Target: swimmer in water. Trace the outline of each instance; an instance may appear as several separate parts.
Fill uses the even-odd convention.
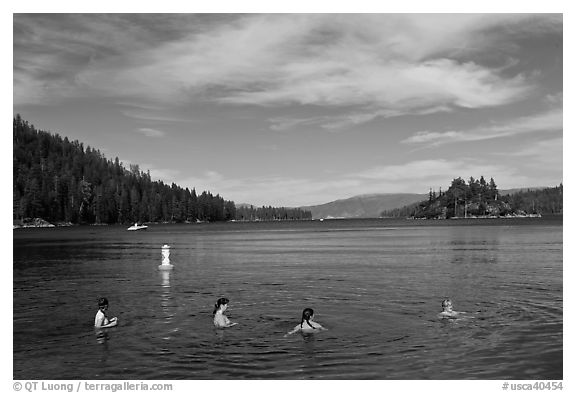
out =
[[[312,308],[307,308],[303,310],[302,316],[301,323],[295,327],[292,331],[288,332],[284,337],[300,331],[304,333],[313,333],[327,329],[323,327],[318,323],[313,321],[314,316],[314,312]]]
[[[223,314],[228,307],[229,300],[226,298],[219,298],[215,304],[215,308],[213,312],[214,318],[214,325],[218,328],[224,328],[231,327],[238,324],[230,322],[228,318]]]
[[[117,325],[118,319],[115,317],[109,320],[106,314],[109,304],[107,298],[103,297],[98,299],[98,305],[99,309],[95,317],[95,321],[94,326],[97,328],[104,328],[113,327]]]
[[[457,312],[453,310],[453,306],[451,300],[447,298],[442,301],[442,307],[443,311],[437,315],[441,318],[454,318],[460,314],[460,312]]]

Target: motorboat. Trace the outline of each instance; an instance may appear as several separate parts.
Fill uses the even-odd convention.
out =
[[[149,227],[145,225],[140,225],[137,223],[133,224],[135,225],[130,226],[127,230],[130,231],[145,230]]]

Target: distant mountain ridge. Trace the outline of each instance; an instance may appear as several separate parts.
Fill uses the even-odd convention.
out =
[[[524,187],[522,188],[518,188],[503,190],[499,190],[499,194],[502,195],[510,195],[522,192],[525,192],[529,190],[535,191],[536,190],[541,190],[549,187]]]
[[[302,206],[298,208],[311,211],[313,219],[338,218],[377,218],[384,211],[403,207],[418,202],[427,200],[429,196],[428,193],[423,194],[409,193],[384,193],[380,194],[369,194],[359,195],[344,199],[340,199],[320,205]],[[517,193],[528,190],[536,190],[545,188],[547,187],[526,187],[498,191],[502,195],[508,195]]]
[[[360,195],[345,199],[336,200],[325,204],[301,207],[301,209],[305,209],[312,212],[312,218],[316,219],[325,218],[373,218],[378,217],[382,211],[396,208],[424,200],[429,196],[425,194],[398,193],[394,194],[376,194]]]

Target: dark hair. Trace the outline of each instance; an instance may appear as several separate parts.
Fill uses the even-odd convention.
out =
[[[229,301],[227,298],[221,297],[223,298],[219,298],[215,304],[215,308],[214,309],[213,314],[216,314],[217,310],[219,309],[221,305],[224,305],[229,303]]]
[[[448,304],[451,304],[451,300],[448,298],[447,298],[443,300],[442,303],[442,308],[444,308],[448,306]]]
[[[305,308],[302,313],[301,326],[300,324],[301,329],[304,322],[305,320],[307,324],[314,329],[317,329],[310,323],[310,319],[314,314],[314,313],[313,309],[309,308]]]
[[[107,298],[103,297],[102,297],[98,299],[98,304],[99,308],[103,308],[103,307],[108,305],[108,301]]]

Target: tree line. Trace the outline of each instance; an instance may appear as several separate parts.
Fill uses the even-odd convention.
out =
[[[271,206],[255,207],[251,205],[249,206],[240,206],[236,207],[236,219],[243,221],[257,221],[261,220],[265,221],[274,220],[312,220],[312,215],[311,211],[307,211],[300,209],[281,207],[280,208]]]
[[[149,171],[143,173],[137,165],[130,165],[127,170],[117,157],[112,161],[108,159],[98,150],[61,136],[37,129],[18,115],[13,118],[13,219],[40,218],[55,223],[90,224],[123,224],[135,222],[174,222],[225,221],[237,219],[263,220],[310,219],[312,214],[299,209],[263,207],[246,211],[245,207],[237,208],[234,202],[205,190],[198,196],[196,190],[152,180]]]
[[[562,182],[559,186],[540,189],[530,189],[520,192],[504,196],[504,200],[510,205],[512,209],[530,214],[563,214],[563,186]]]
[[[493,178],[487,183],[482,175],[479,179],[469,178],[468,183],[461,178],[453,179],[448,189],[444,192],[440,189],[438,193],[430,189],[428,200],[419,202],[399,208],[381,212],[381,217],[402,217],[435,219],[440,218],[501,216],[510,215],[543,214],[562,214],[563,210],[562,198],[563,190],[562,183],[558,187],[533,190],[525,190],[506,195],[501,195]]]

